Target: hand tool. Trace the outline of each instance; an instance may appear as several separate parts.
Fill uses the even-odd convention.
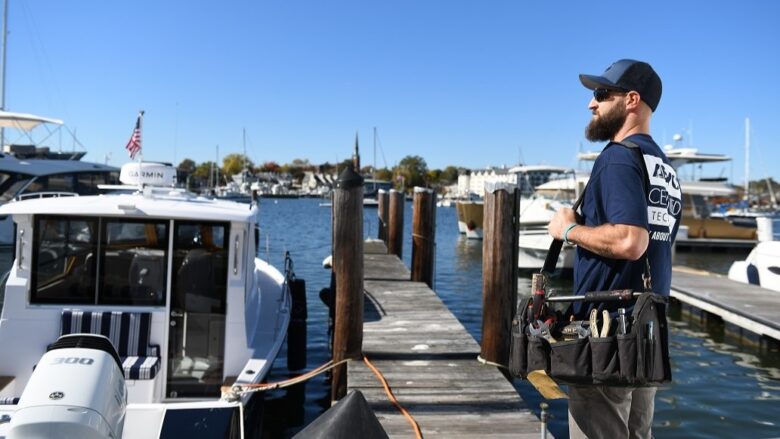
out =
[[[571,321],[565,326],[560,330],[564,340],[571,340],[581,338],[586,338],[590,336],[589,322],[583,321]]]
[[[603,310],[602,313],[602,327],[600,335],[601,339],[602,338],[608,337],[610,328],[611,322],[611,318],[609,313],[607,310]]]
[[[592,309],[589,318],[590,326],[590,330],[592,337],[597,338],[599,337],[598,323],[597,320],[598,312],[596,308]]]
[[[541,320],[537,320],[536,323],[537,326],[535,328],[534,324],[529,324],[529,327],[528,327],[530,335],[540,337],[546,339],[550,343],[555,343],[557,340],[552,336],[551,332],[550,327],[547,322],[542,322]]]
[[[625,312],[625,308],[618,308],[618,325],[616,331],[618,335],[623,335],[627,334],[627,324]]]

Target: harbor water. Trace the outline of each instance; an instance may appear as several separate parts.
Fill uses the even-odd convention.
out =
[[[670,314],[672,360],[674,383],[658,391],[653,431],[656,438],[775,437],[780,434],[780,352],[763,352],[740,344],[725,333],[723,325],[711,324],[704,326],[681,315],[679,307],[673,307]],[[320,207],[320,199],[283,200],[261,199],[261,233],[263,244],[260,255],[280,267],[286,250],[294,257],[296,276],[306,279],[308,304],[308,370],[329,360],[327,332],[328,311],[318,296],[320,289],[329,285],[329,271],[322,268],[321,261],[331,253],[330,208]],[[466,239],[458,234],[455,208],[437,208],[435,291],[478,342],[481,336],[482,304],[482,242]],[[324,376],[319,376],[303,384],[266,394],[263,428],[266,437],[290,437],[310,423],[330,405],[330,389]],[[745,258],[746,253],[678,252],[677,263],[724,274],[733,260]],[[551,406],[553,417],[549,427],[556,438],[568,437],[566,401],[552,401]],[[516,379],[513,384],[531,408],[537,411],[542,398],[526,381]],[[409,267],[411,255],[411,202],[405,206],[404,261]],[[364,233],[366,237],[377,237],[376,208],[364,210]],[[269,381],[279,381],[290,377],[283,352],[274,365]],[[527,294],[530,285],[529,276],[522,276],[519,281],[520,294]],[[558,288],[568,288],[567,281],[557,281]]]

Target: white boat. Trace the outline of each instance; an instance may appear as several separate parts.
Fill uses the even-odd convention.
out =
[[[542,268],[553,238],[547,233],[547,226],[557,210],[563,207],[571,207],[588,180],[588,175],[568,170],[555,178],[537,186],[532,197],[521,199],[520,210],[520,220],[518,266],[520,270],[536,271]],[[576,246],[563,244],[556,267],[567,274],[573,267]]]
[[[130,438],[184,437],[192,426],[212,422],[214,437],[225,437],[218,421],[208,417],[228,409],[226,429],[243,429],[243,406],[251,397],[246,393],[223,398],[222,387],[257,384],[266,377],[285,337],[290,318],[291,298],[285,275],[257,257],[259,206],[204,198],[172,187],[176,169],[162,165],[135,163],[122,168],[122,182],[135,185],[135,192],[13,201],[0,206],[0,215],[10,215],[17,226],[14,259],[0,307],[0,403],[0,438],[20,437],[33,431],[75,428],[102,428],[106,436]],[[49,367],[48,357],[59,352],[93,352],[89,349],[51,350],[72,338],[59,336],[78,333],[101,334],[109,338],[117,356],[117,377],[115,381],[95,380],[96,387],[75,385],[101,369],[83,367],[73,376],[77,364],[98,363],[92,356],[68,357],[59,361],[72,369]],[[82,407],[78,401],[112,404],[111,418],[93,407]],[[122,383],[126,393],[126,406],[122,405]],[[115,392],[115,402],[103,400]],[[85,339],[101,337],[79,335]]]
[[[483,228],[484,202],[481,200],[456,200],[456,212],[457,216],[459,233],[463,234],[469,239],[482,239],[483,235]]]
[[[539,185],[558,178],[563,174],[570,173],[570,169],[561,167],[544,165],[523,165],[513,167],[498,174],[489,177],[481,176],[478,182],[482,184],[481,190],[484,191],[484,184],[503,182],[517,185],[521,193],[521,211],[528,210],[526,217],[532,223],[544,220],[535,218],[536,208],[527,209],[523,207]],[[473,194],[470,198],[456,200],[457,215],[459,232],[470,239],[482,239],[483,233],[483,212],[484,208],[483,193]],[[521,228],[527,227],[523,223],[523,215],[521,212]],[[549,217],[544,224],[549,222]]]
[[[518,259],[518,269],[525,271],[537,271],[542,268],[553,240],[545,228],[543,229],[533,229],[521,230],[519,234],[518,244],[519,248]],[[564,244],[559,255],[556,268],[567,274],[573,269],[574,263],[574,259],[576,247],[568,244]]]
[[[0,204],[19,198],[36,197],[54,197],[66,195],[89,195],[99,193],[99,184],[118,184],[119,169],[108,165],[79,161],[84,152],[73,155],[48,153],[48,148],[31,145],[24,145],[28,156],[49,156],[68,157],[68,160],[61,159],[17,158],[13,152],[0,153]],[[29,132],[43,125],[61,126],[63,122],[59,120],[35,115],[0,111],[0,129],[13,129],[32,139]],[[9,246],[13,240],[13,224],[9,217],[0,218],[0,246]],[[7,145],[8,151],[19,151],[19,145]]]
[[[755,221],[734,215],[718,215],[712,211],[713,200],[734,200],[739,193],[734,186],[729,184],[723,178],[697,179],[683,179],[679,168],[685,165],[698,165],[730,161],[731,157],[726,155],[701,153],[696,148],[674,148],[669,144],[664,150],[671,164],[678,172],[682,195],[682,214],[681,227],[685,227],[687,235],[679,234],[676,240],[677,248],[716,242],[720,245],[745,243],[749,245],[756,242],[757,234]],[[588,152],[577,155],[579,160],[595,160],[600,152]],[[681,141],[682,137],[676,134],[675,139]]]
[[[758,243],[745,260],[739,261],[735,261],[731,266],[728,273],[728,278],[735,281],[756,285],[769,289],[780,292],[780,241],[765,241]]]

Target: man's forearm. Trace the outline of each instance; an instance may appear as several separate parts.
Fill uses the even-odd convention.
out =
[[[637,260],[645,253],[649,240],[647,230],[637,226],[605,224],[597,227],[591,227],[580,225],[573,228],[568,234],[569,241],[603,257],[614,259]]]

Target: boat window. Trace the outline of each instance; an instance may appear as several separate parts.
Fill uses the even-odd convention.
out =
[[[75,192],[75,177],[71,174],[59,174],[57,175],[52,175],[48,176],[48,182],[42,190],[48,192]],[[35,192],[34,190],[28,189],[24,192]]]
[[[0,179],[0,201],[4,202],[13,199],[22,188],[30,182],[33,177],[28,175],[16,174],[8,174],[2,173]]]
[[[98,304],[144,305],[159,306],[165,305],[166,269],[168,242],[168,221],[144,221],[114,220],[104,219],[103,232],[101,243],[101,283],[98,295]]]
[[[31,287],[31,303],[94,304],[98,224],[97,219],[50,217],[36,217],[35,222],[33,268]]]
[[[74,191],[82,195],[94,195],[102,192],[98,187],[98,185],[107,184],[119,184],[117,173],[107,173],[103,172],[101,173],[81,173],[77,174],[76,190]]]
[[[707,199],[702,195],[690,194],[687,198],[687,202],[683,205],[687,205],[689,210],[695,218],[705,218],[709,217],[711,212],[708,203]]]
[[[183,308],[185,301],[194,302],[203,302],[201,306],[195,306],[202,312],[213,312],[224,313],[226,306],[224,299],[225,295],[228,266],[228,255],[226,235],[228,231],[228,224],[195,223],[177,222],[175,226],[175,233],[172,287],[175,293],[172,297],[173,302],[181,299]],[[193,303],[187,303],[191,307]],[[171,304],[174,308],[176,303]]]

